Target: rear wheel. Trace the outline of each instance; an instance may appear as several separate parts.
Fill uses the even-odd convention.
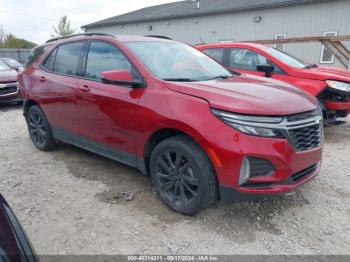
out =
[[[29,133],[32,141],[36,147],[40,150],[45,151],[49,151],[53,150],[57,148],[57,143],[53,137],[51,129],[47,120],[44,114],[41,109],[37,106],[31,106],[28,110],[26,116],[26,120]]]
[[[188,215],[193,215],[203,209],[212,205],[216,199],[216,181],[214,171],[207,156],[195,142],[184,136],[177,136],[165,140],[159,143],[154,150],[151,157],[150,168],[152,181],[158,193],[162,199],[169,207],[178,212]]]

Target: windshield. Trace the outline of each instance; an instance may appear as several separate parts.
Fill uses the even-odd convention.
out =
[[[149,69],[155,76],[161,79],[169,81],[203,81],[218,78],[227,78],[232,76],[232,74],[219,64],[203,53],[185,44],[174,42],[132,42],[127,44],[127,45]]]
[[[275,58],[288,65],[295,68],[305,68],[306,66],[306,64],[300,60],[286,53],[274,48],[268,47],[263,47],[263,51],[264,51]]]
[[[11,69],[6,63],[1,60],[0,61],[0,71],[9,71]]]

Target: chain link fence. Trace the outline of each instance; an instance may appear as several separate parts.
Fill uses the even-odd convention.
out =
[[[19,48],[0,48],[0,58],[12,58],[23,64],[24,64],[29,55],[31,51],[31,49]]]

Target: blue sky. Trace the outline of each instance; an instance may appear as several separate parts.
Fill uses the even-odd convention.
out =
[[[18,1],[10,0],[0,0],[0,25],[6,33],[12,33],[19,37],[35,42],[39,44],[49,39],[53,31],[52,27],[56,26],[61,16],[67,15],[73,28],[80,29],[80,26],[99,20],[139,9],[144,7],[176,1],[177,0],[99,0],[101,1],[93,0],[22,0]]]

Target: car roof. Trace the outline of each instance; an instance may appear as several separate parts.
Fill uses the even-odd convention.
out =
[[[217,48],[221,48],[238,47],[249,47],[258,48],[267,47],[264,45],[256,43],[244,42],[234,42],[232,43],[217,43],[205,44],[197,45],[196,47],[200,49]]]
[[[51,44],[66,43],[81,40],[100,40],[113,39],[115,40],[123,43],[128,42],[149,42],[154,41],[163,42],[167,42],[174,41],[163,36],[147,36],[125,35],[116,35],[100,33],[83,33],[85,34],[81,34],[58,38],[51,39],[46,42],[46,44]]]

